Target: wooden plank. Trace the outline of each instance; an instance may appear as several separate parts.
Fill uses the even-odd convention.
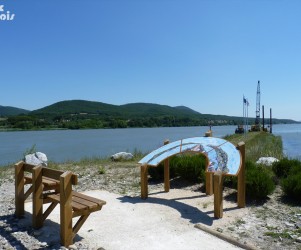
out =
[[[33,191],[33,185],[31,185],[29,189],[28,189],[24,195],[24,202],[26,200]]]
[[[241,166],[240,170],[238,174],[238,184],[237,191],[238,189],[237,198],[238,207],[243,208],[246,206],[246,202],[245,195],[246,190],[245,171],[245,144],[244,142],[240,142],[237,147],[240,152],[241,156]]]
[[[40,166],[38,166],[33,168],[33,173],[32,171],[33,179],[33,213],[32,217],[33,221],[33,227],[37,229],[43,226],[43,211],[42,186],[42,167]]]
[[[208,195],[212,195],[213,193],[213,173],[209,172],[207,172],[205,173],[206,179],[206,194]]]
[[[24,171],[28,172],[32,172],[33,168],[36,166],[34,165],[33,165],[23,162],[24,166]]]
[[[72,201],[71,206],[72,204],[72,209],[76,211],[89,210],[105,205],[106,203],[105,201],[97,199],[93,197],[88,196],[83,194],[81,194],[75,191],[72,191]],[[51,195],[46,195],[47,198],[52,201],[56,202],[60,202],[60,194],[49,194]]]
[[[168,157],[165,161],[164,159],[164,188],[165,192],[169,192],[170,190],[170,170],[169,159]],[[169,144],[169,140],[165,140],[167,141],[164,141],[164,145],[165,145]]]
[[[223,177],[221,172],[215,172],[214,175],[213,180],[214,178],[214,214],[215,218],[222,218],[223,216],[223,196],[222,192],[223,188],[223,180],[222,182]]]
[[[72,195],[75,197],[78,197],[82,199],[96,203],[100,205],[105,205],[106,203],[105,201],[89,196],[81,193],[75,192],[77,191],[72,191]]]
[[[43,215],[43,219],[42,217],[43,223],[49,215],[51,213],[58,203],[56,202],[52,202],[46,210]]]
[[[24,192],[24,177],[23,162],[17,162],[19,163],[15,164],[15,208],[15,215],[18,217],[22,217],[24,214],[24,203],[25,199]]]
[[[73,215],[72,216],[73,218],[76,217],[84,215],[89,215],[90,213],[98,211],[102,209],[102,206],[100,206],[89,210],[73,211]]]
[[[142,165],[141,168],[141,197],[142,199],[146,199],[148,196],[148,167],[147,165]]]
[[[77,222],[73,228],[73,235],[75,235],[79,230],[84,223],[87,219],[90,214],[86,215],[84,215],[79,218]]]
[[[60,181],[60,176],[65,173],[67,172],[65,172],[60,170],[51,169],[49,168],[43,167],[43,176],[59,181]],[[71,178],[72,185],[77,185],[78,183],[78,176],[76,174],[72,174],[70,171],[66,171],[69,172],[70,172],[72,177]]]
[[[60,228],[61,244],[66,247],[67,247],[72,244],[73,244],[73,239],[72,218],[72,182],[71,177],[72,179],[72,174],[69,170],[61,175],[60,176]]]

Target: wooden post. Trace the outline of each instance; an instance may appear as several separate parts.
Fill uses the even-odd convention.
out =
[[[209,172],[204,173],[206,174],[206,194],[208,195],[212,195],[213,193],[213,173]]]
[[[245,175],[245,143],[243,142],[239,142],[237,147],[241,154],[241,165],[240,170],[238,174],[238,185],[237,189],[238,191],[237,196],[238,207],[243,208],[246,206],[245,195],[246,190]]]
[[[223,216],[223,177],[221,172],[218,172],[214,173],[214,217],[217,218],[222,218]]]
[[[212,130],[210,129],[209,131],[205,132],[205,137],[212,137]]]
[[[146,199],[148,196],[148,166],[146,165],[142,165],[141,168],[141,197],[142,199]]]
[[[167,158],[164,162],[164,188],[165,192],[169,192],[170,188],[170,173],[169,158]],[[165,140],[164,142],[164,146],[165,145],[169,144],[169,140]]]
[[[206,184],[206,195],[212,195],[213,193],[213,173],[211,172],[205,172]],[[207,156],[206,158],[206,170],[208,169],[210,162]]]
[[[67,247],[72,244],[73,244],[73,240],[74,234],[73,236],[72,221],[72,185],[71,180],[72,176],[72,172],[68,171],[67,171],[60,176],[60,226],[61,244],[66,247]]]
[[[32,178],[33,184],[32,182],[33,188],[33,204],[32,219],[33,227],[36,229],[41,228],[43,225],[43,202],[42,193],[43,189],[42,180],[42,168],[41,166],[37,166],[32,169]]]
[[[23,162],[18,162],[20,163],[15,164],[15,213],[16,217],[20,217],[24,216],[24,203],[25,199],[24,192],[24,177]]]

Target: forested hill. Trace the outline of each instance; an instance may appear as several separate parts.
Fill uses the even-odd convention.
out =
[[[7,106],[1,106],[0,104],[0,116],[12,116],[22,114],[26,114],[30,112],[31,111],[19,108]]]
[[[128,118],[139,117],[170,116],[174,116],[178,117],[183,116],[197,116],[202,115],[194,110],[182,106],[178,107],[172,107],[165,105],[154,104],[146,103],[134,103],[122,105],[113,105],[100,102],[87,101],[81,100],[72,100],[70,101],[65,101],[59,102],[35,111],[31,112],[31,114],[36,115],[42,115],[46,114],[51,115],[78,115],[82,114],[91,115],[108,116]]]
[[[0,119],[0,129],[70,129],[93,128],[116,128],[139,127],[168,127],[191,126],[226,125],[237,125],[243,123],[243,118],[230,116],[220,115],[202,114],[184,106],[172,107],[164,105],[145,103],[134,103],[122,105],[115,105],[98,102],[79,100],[72,100],[70,101],[62,101],[40,109],[18,115],[9,116]],[[293,123],[296,121],[288,120],[273,119],[273,123]],[[249,120],[249,124],[254,123],[254,118]]]

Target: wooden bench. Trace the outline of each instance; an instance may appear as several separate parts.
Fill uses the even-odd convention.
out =
[[[30,165],[23,162],[20,162],[15,165],[15,198],[16,210],[15,215],[21,218],[24,214],[24,202],[32,192],[33,206],[33,227],[37,229],[43,226],[43,223],[56,206],[58,204],[60,204],[60,228],[61,244],[66,247],[73,244],[73,239],[90,214],[90,213],[101,210],[106,203],[105,201],[82,194],[72,190],[72,185],[76,185],[78,181],[77,175],[73,174],[70,170],[65,172],[44,167]],[[43,211],[43,204],[45,204],[50,202],[50,204],[44,213]],[[26,193],[24,193],[24,185],[31,184],[31,185]],[[74,226],[72,226],[72,219],[79,216],[79,218]],[[29,172],[31,176],[25,176],[23,172]]]

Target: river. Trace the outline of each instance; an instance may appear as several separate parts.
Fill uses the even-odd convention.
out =
[[[198,136],[203,136],[208,129],[208,125],[199,127],[186,127],[164,128],[140,128],[118,129],[77,130],[28,131],[8,132],[0,132],[0,166],[14,163],[22,159],[24,152],[35,146],[36,150],[45,153],[50,161],[60,162],[70,160],[78,160],[85,157],[105,157],[121,151],[133,152],[137,150],[143,153],[149,152],[161,146],[166,138],[171,141]],[[284,149],[284,153],[291,158],[297,158],[301,159],[301,124],[291,124],[287,125],[273,125],[273,134],[282,136]],[[213,136],[220,137],[234,133],[236,126],[212,126]]]

